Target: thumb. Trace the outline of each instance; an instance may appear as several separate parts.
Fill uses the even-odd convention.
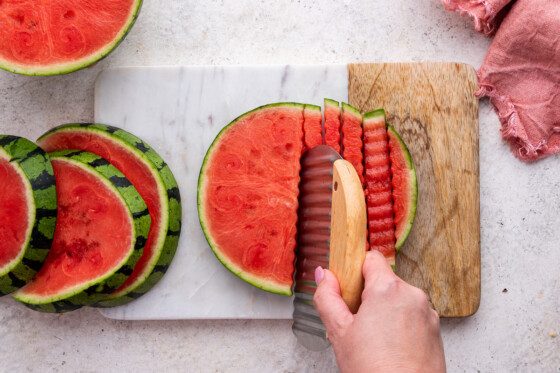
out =
[[[341,296],[340,288],[337,277],[330,271],[317,266],[315,273],[315,278],[318,285],[313,298],[313,303],[327,330],[329,336],[335,336],[341,333],[340,331],[345,329],[352,323],[353,316]]]

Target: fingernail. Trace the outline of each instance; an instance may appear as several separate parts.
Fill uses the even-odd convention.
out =
[[[315,277],[315,281],[318,286],[320,283],[323,279],[324,275],[323,268],[320,266],[318,266],[315,270],[315,274],[314,272]]]

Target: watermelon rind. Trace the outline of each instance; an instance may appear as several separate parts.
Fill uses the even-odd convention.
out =
[[[161,228],[157,235],[153,258],[148,264],[143,272],[134,283],[112,294],[103,300],[92,305],[98,307],[113,307],[123,305],[133,301],[149,291],[164,275],[168,269],[177,249],[181,228],[182,209],[179,188],[171,170],[168,165],[155,150],[142,140],[127,131],[113,126],[91,123],[66,124],[53,128],[38,139],[39,144],[47,140],[49,136],[61,131],[79,131],[85,134],[89,133],[104,137],[118,145],[129,150],[137,160],[147,166],[158,187],[162,212],[161,221]]]
[[[339,108],[339,102],[332,99],[325,98],[324,101],[324,103],[325,107],[329,106],[337,108]]]
[[[341,104],[342,112],[347,112],[351,114],[356,117],[358,117],[361,119],[362,119],[362,115],[358,109],[347,103],[343,102]]]
[[[78,167],[90,173],[114,192],[126,207],[129,213],[129,217],[133,229],[131,247],[126,256],[114,267],[109,271],[96,279],[76,285],[62,292],[45,296],[26,293],[25,287],[14,294],[13,298],[23,303],[28,307],[38,311],[54,313],[60,313],[74,310],[94,303],[104,298],[116,290],[128,277],[132,271],[134,266],[141,256],[147,239],[151,220],[146,204],[129,180],[119,171],[106,160],[92,153],[78,150],[60,150],[48,154],[51,159],[63,161]]]
[[[84,68],[89,66],[96,62],[98,62],[109,55],[124,39],[134,24],[139,14],[143,0],[135,0],[132,6],[128,21],[113,40],[103,48],[92,54],[75,61],[54,65],[42,66],[31,66],[19,65],[0,59],[0,69],[23,75],[34,76],[46,76],[67,74]]]
[[[385,110],[383,109],[378,109],[365,113],[363,116],[363,120],[364,122],[372,120],[378,120],[383,119],[381,120],[385,121],[386,114],[385,116]]]
[[[54,235],[57,213],[56,187],[53,169],[46,153],[34,143],[24,138],[8,135],[0,135],[0,157],[7,159],[20,174],[25,185],[29,203],[29,221],[33,222],[29,227],[27,234],[27,239],[19,256],[0,269],[0,296],[6,295],[20,288],[30,281],[42,265],[50,249]]]
[[[406,225],[400,237],[396,237],[396,250],[398,250],[402,247],[408,236],[412,228],[415,218],[417,206],[418,192],[417,177],[413,159],[405,143],[395,129],[391,125],[387,123],[388,136],[393,136],[398,142],[400,150],[404,156],[408,168],[410,185],[409,186],[409,202],[411,209],[406,220]]]
[[[212,156],[214,148],[220,143],[223,134],[224,134],[244,117],[264,109],[279,107],[296,108],[304,111],[305,104],[290,102],[280,102],[261,106],[256,108],[237,117],[220,131],[208,149],[206,154],[199,174],[198,185],[197,204],[200,224],[207,241],[218,260],[235,275],[244,281],[260,289],[273,293],[289,296],[293,294],[291,287],[287,287],[264,279],[260,277],[245,272],[223,254],[218,246],[213,239],[206,222],[203,203],[205,195],[205,174],[209,161]]]

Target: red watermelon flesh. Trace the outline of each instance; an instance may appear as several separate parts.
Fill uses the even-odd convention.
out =
[[[362,133],[362,115],[357,109],[345,103],[342,103],[342,131],[343,137],[342,141],[343,145],[343,158],[351,163],[356,170],[362,184],[364,184],[363,150]]]
[[[365,175],[368,217],[369,244],[371,249],[380,251],[387,259],[390,264],[394,266],[395,262],[395,231],[393,205],[390,162],[384,110],[377,110],[366,114],[363,120],[365,167]]]
[[[296,240],[300,161],[303,148],[303,104],[282,103],[261,107],[239,117],[222,130],[208,151],[199,179],[199,215],[204,232],[218,259],[237,276],[259,288],[281,294],[292,295],[292,290]]]
[[[133,223],[124,205],[115,192],[90,172],[69,162],[53,158],[52,165],[55,173],[58,205],[58,213],[53,244],[44,264],[33,280],[25,288],[25,295],[48,296],[95,279],[102,273],[106,273],[120,263],[129,252],[132,242]]]
[[[97,54],[101,57],[114,47],[115,40],[123,37],[139,6],[140,0],[1,0],[0,5],[0,64],[9,70],[13,66],[21,72],[34,67],[43,68],[62,65],[81,60],[86,61],[89,57]]]
[[[140,162],[134,162],[135,156],[132,151],[98,132],[86,131],[76,131],[68,130],[53,133],[44,138],[40,142],[41,147],[49,152],[61,149],[79,149],[91,152],[104,158],[124,174],[127,179],[132,183],[142,197],[148,208],[151,218],[151,224],[146,244],[142,256],[136,264],[132,273],[116,292],[129,287],[140,280],[140,276],[145,276],[145,270],[156,255],[155,248],[162,233],[162,208],[158,191],[158,185],[151,172],[146,165]]]
[[[322,130],[322,115],[320,106],[310,105],[306,104],[304,110],[304,122],[303,126],[304,132],[304,151],[308,150],[314,147],[323,143]]]
[[[324,99],[325,106],[324,113],[324,140],[325,144],[331,147],[335,150],[340,153],[341,152],[340,141],[341,139],[340,134],[340,130],[341,124],[340,119],[341,111],[338,102],[330,99]]]
[[[30,226],[33,221],[28,215],[31,209],[29,205],[31,196],[27,194],[28,188],[23,180],[23,175],[5,158],[0,156],[0,238],[0,272],[7,265],[20,255],[22,248],[25,247],[26,239],[29,235]]]

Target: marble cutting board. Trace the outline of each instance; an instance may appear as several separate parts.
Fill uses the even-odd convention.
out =
[[[215,319],[219,318],[288,319],[292,318],[292,298],[268,293],[253,287],[238,279],[217,260],[209,248],[199,225],[196,202],[196,188],[199,170],[207,148],[221,128],[239,115],[260,105],[283,101],[294,101],[322,105],[325,97],[348,102],[348,75],[347,64],[318,66],[256,66],[204,67],[141,67],[109,69],[100,74],[95,84],[95,121],[121,127],[142,138],[158,151],[169,164],[179,184],[183,206],[183,225],[177,253],[166,275],[150,292],[130,304],[118,308],[100,310],[108,318],[132,320],[161,319]]]

